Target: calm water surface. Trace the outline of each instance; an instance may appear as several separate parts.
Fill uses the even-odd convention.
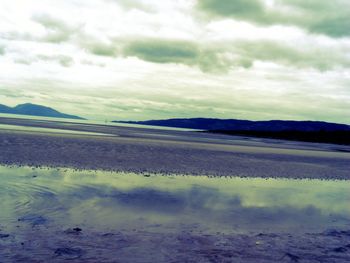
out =
[[[194,129],[180,128],[160,126],[145,125],[135,124],[123,123],[111,122],[114,120],[107,120],[103,121],[99,120],[87,120],[89,119],[82,120],[78,119],[58,118],[49,117],[37,116],[26,115],[8,114],[0,113],[0,117],[21,119],[36,120],[45,122],[46,121],[54,121],[67,123],[68,127],[69,123],[74,124],[78,124],[76,123],[91,125],[89,124],[98,125],[104,125],[122,127],[140,128],[155,129],[159,130],[188,131],[197,131],[200,129]]]
[[[5,130],[21,131],[36,132],[52,133],[65,134],[85,135],[102,136],[116,136],[118,135],[106,134],[105,133],[89,132],[80,131],[65,129],[50,128],[34,127],[17,125],[1,124],[0,125],[0,129]]]
[[[68,169],[35,169],[27,167],[0,167],[0,230],[11,233],[18,231],[19,225],[52,227],[59,228],[79,227],[96,231],[130,230],[135,229],[148,231],[175,232],[181,229],[212,233],[220,232],[231,233],[274,232],[295,232],[314,233],[333,228],[350,228],[350,181],[295,180],[273,179],[210,178],[202,176],[180,176],[140,175],[125,173],[115,173],[99,171],[75,171]]]

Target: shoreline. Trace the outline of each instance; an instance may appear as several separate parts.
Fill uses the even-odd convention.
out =
[[[317,181],[321,182],[323,181],[342,182],[349,181],[349,179],[339,178],[332,179],[320,178],[316,178],[300,177],[296,178],[280,177],[268,177],[258,176],[254,177],[250,176],[221,175],[201,174],[179,173],[173,173],[165,172],[167,173],[154,172],[138,171],[140,172],[121,170],[105,169],[95,168],[97,169],[88,168],[74,167],[64,166],[42,165],[20,164],[15,163],[9,164],[0,163],[0,167],[10,168],[26,168],[34,170],[32,171],[41,170],[53,170],[61,172],[65,172],[70,171],[74,173],[79,172],[85,172],[89,173],[100,172],[111,174],[126,176],[130,175],[130,174],[142,177],[192,177],[190,176],[201,178],[214,179],[218,178],[235,179],[249,180],[250,179],[263,180],[265,181],[270,180],[272,181],[277,180],[294,181],[292,180],[299,181],[305,180],[312,181]]]
[[[166,174],[183,174],[215,176],[256,177],[266,178],[313,179],[323,179],[330,180],[335,179],[350,180],[350,154],[345,152],[331,151],[323,148],[304,150],[297,147],[291,148],[281,146],[271,147],[265,143],[260,146],[251,145],[249,140],[246,145],[241,141],[226,143],[224,139],[217,143],[204,141],[211,140],[206,137],[201,141],[192,141],[191,137],[182,140],[164,137],[170,132],[162,131],[160,135],[151,137],[147,134],[136,137],[122,135],[125,130],[121,129],[121,135],[113,137],[46,133],[38,133],[19,131],[10,131],[0,130],[0,164],[7,165],[20,165],[58,167],[64,167],[76,169],[99,170],[122,172]],[[186,132],[182,136],[188,136]]]

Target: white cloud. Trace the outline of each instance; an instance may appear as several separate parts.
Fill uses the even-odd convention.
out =
[[[18,103],[31,102],[52,106],[65,112],[93,118],[110,119],[139,119],[181,117],[207,117],[262,119],[309,119],[348,122],[350,107],[349,71],[350,65],[350,39],[312,34],[294,25],[264,25],[238,21],[230,17],[206,21],[195,10],[195,1],[181,0],[177,1],[139,0],[88,0],[84,1],[70,0],[55,1],[49,0],[6,0],[0,2],[0,69],[0,103],[13,105]],[[122,51],[130,44],[146,43],[150,46],[161,47],[167,56],[155,58],[144,53],[126,54]],[[187,42],[197,53],[183,61],[170,55],[172,50],[180,51]],[[209,68],[222,65],[224,69],[214,71]],[[214,56],[218,56],[226,63],[215,65],[219,60]],[[161,51],[151,55],[162,56]],[[149,48],[141,52],[153,52]],[[208,59],[210,54],[215,60]]]

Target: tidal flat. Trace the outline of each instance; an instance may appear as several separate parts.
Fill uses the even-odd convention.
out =
[[[80,171],[64,168],[54,168],[10,167],[0,166],[1,213],[0,218],[0,262],[61,262],[67,260],[78,262],[348,262],[350,258],[350,181],[338,180],[331,181],[311,179],[298,180],[285,179],[241,178],[147,174],[121,173],[102,171]]]
[[[350,146],[310,143],[210,134],[194,131],[152,129],[140,126],[124,126],[79,121],[71,122],[48,120],[5,118],[0,117],[0,262],[119,262],[350,262]]]
[[[121,172],[200,175],[219,176],[281,178],[350,179],[350,146],[315,143],[309,143],[226,135],[212,134],[195,131],[152,129],[142,126],[122,126],[110,124],[97,124],[89,121],[71,122],[29,119],[8,118],[0,117],[0,164],[7,165],[18,165],[60,167],[116,171]]]

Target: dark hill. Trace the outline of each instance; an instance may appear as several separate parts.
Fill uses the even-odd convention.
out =
[[[281,120],[261,121],[238,120],[234,119],[223,119],[201,118],[192,118],[188,119],[171,119],[165,120],[133,121],[123,122],[126,123],[160,126],[184,128],[207,130],[215,130],[238,131],[266,131],[270,132],[291,131],[302,131],[306,132],[325,131],[350,131],[350,127],[349,125],[315,121],[285,121]]]
[[[0,113],[11,113],[12,109],[12,108],[9,107],[4,105],[0,104]]]
[[[4,105],[0,104],[0,113],[13,114],[26,115],[37,116],[48,117],[61,118],[80,119],[84,119],[80,117],[73,115],[65,114],[58,111],[49,107],[28,103],[24,103],[26,104],[20,104],[12,108]]]
[[[198,129],[213,133],[218,133],[232,135],[256,137],[291,140],[296,141],[318,142],[350,145],[350,127],[349,125],[315,121],[284,121],[280,120],[262,121],[255,121],[228,119],[194,118],[190,119],[179,119],[157,120],[144,121],[134,122],[130,121],[125,123],[172,127]]]

